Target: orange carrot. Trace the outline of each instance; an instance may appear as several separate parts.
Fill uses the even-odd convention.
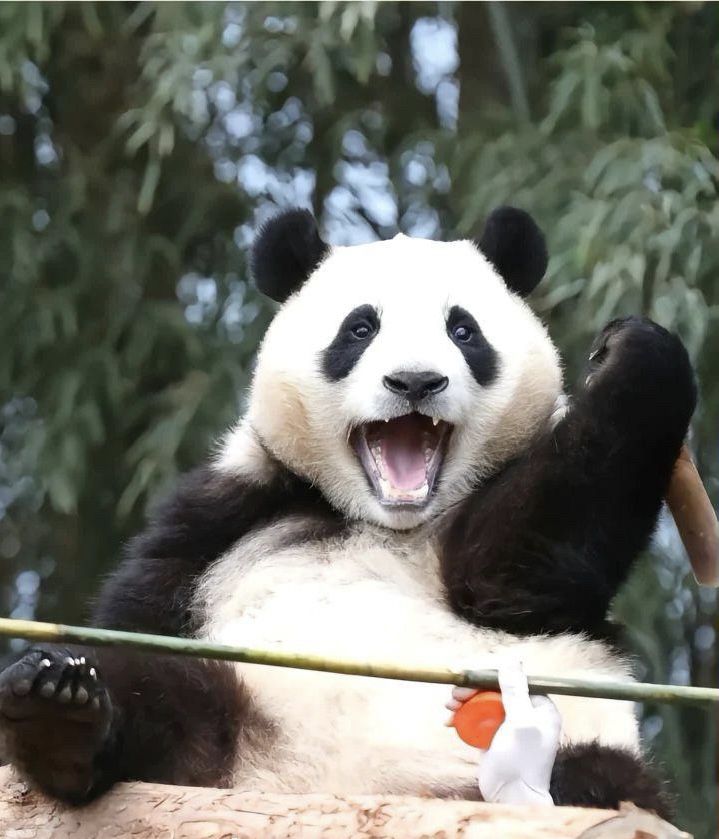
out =
[[[484,749],[488,748],[497,730],[505,718],[505,714],[500,693],[495,691],[482,691],[463,703],[455,713],[452,723],[461,739],[470,745]]]

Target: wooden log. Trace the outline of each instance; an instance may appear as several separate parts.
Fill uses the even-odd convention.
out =
[[[64,805],[28,788],[11,768],[0,768],[0,836],[4,839],[281,839],[345,838],[400,839],[412,837],[478,839],[577,839],[591,829],[590,837],[669,839],[687,837],[654,817],[634,810],[626,814],[614,811],[561,807],[524,807],[399,796],[287,795],[138,783],[120,783],[98,800],[81,808]],[[622,823],[627,816],[635,820],[622,829]],[[604,834],[603,824],[613,832]]]

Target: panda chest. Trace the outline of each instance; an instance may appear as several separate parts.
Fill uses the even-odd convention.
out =
[[[492,646],[492,638],[464,637],[471,628],[456,618],[444,604],[435,555],[429,546],[397,547],[367,533],[357,533],[347,539],[272,549],[258,535],[242,541],[213,566],[199,585],[197,605],[204,615],[202,635],[217,642],[321,656],[408,664],[445,666],[458,658],[458,649],[472,647],[473,661]],[[477,754],[444,725],[449,687],[255,665],[237,664],[238,673],[260,711],[278,725],[279,741],[266,755],[240,755],[237,783],[251,780],[264,788],[288,791],[323,790],[337,792],[425,792],[433,794],[473,781]],[[279,533],[264,535],[276,541]]]
[[[343,539],[309,543],[301,541],[302,522],[290,521],[245,538],[211,567],[197,586],[195,606],[203,637],[222,643],[332,658],[398,663],[412,667],[496,668],[500,657],[508,653],[522,660],[528,673],[573,675],[582,678],[628,678],[627,665],[602,643],[574,635],[518,637],[468,624],[454,615],[446,604],[437,559],[429,543],[394,541],[370,530],[360,530]],[[476,766],[481,753],[461,742],[453,728],[445,727],[448,686],[237,663],[237,676],[248,690],[257,709],[277,733],[269,746],[239,746],[235,784],[251,784],[258,789],[281,792],[378,793],[449,795],[476,789]],[[607,700],[554,697],[562,718],[562,742],[598,741],[606,745],[635,749],[638,744],[637,723],[630,703]]]

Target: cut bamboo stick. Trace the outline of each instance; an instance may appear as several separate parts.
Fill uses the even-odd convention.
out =
[[[143,651],[196,657],[361,676],[494,689],[499,689],[496,670],[479,670],[430,667],[418,668],[391,662],[372,662],[350,659],[335,659],[299,653],[215,644],[205,640],[30,621],[0,618],[0,636],[56,643],[71,643],[84,645],[124,647]],[[528,674],[530,692],[534,693],[615,699],[620,700],[704,704],[719,703],[719,689],[715,688],[572,678],[558,678],[536,674]]]
[[[719,587],[719,521],[686,444],[682,449],[676,463],[666,497],[667,504],[673,516],[693,570],[695,578],[701,585]]]

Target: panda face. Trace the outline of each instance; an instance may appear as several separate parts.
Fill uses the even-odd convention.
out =
[[[348,516],[403,530],[429,520],[468,494],[475,485],[524,448],[533,435],[545,425],[562,390],[558,355],[544,328],[522,299],[509,291],[500,275],[470,241],[446,243],[398,237],[390,241],[329,250],[304,284],[284,304],[271,325],[259,352],[247,420],[263,444],[287,467],[314,482],[332,504]]]

